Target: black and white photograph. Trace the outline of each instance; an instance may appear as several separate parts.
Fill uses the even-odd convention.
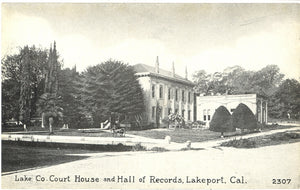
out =
[[[300,2],[243,3],[217,2],[165,2],[160,1],[98,2],[1,2],[1,189],[300,189]]]

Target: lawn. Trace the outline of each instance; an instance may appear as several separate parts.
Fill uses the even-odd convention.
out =
[[[172,142],[176,142],[181,143],[185,142],[189,140],[193,142],[198,142],[216,139],[220,138],[220,133],[213,132],[208,130],[208,129],[161,129],[152,129],[152,130],[132,131],[128,131],[127,133],[140,136],[157,139],[163,139],[167,136],[170,136]],[[226,135],[231,135],[234,133],[226,133]]]
[[[233,147],[238,148],[255,148],[259,147],[275,145],[282,144],[298,142],[300,141],[300,130],[296,130],[298,131],[289,132],[277,133],[270,135],[255,137],[250,138],[246,139],[240,138],[241,139],[236,139],[226,142],[222,143],[221,146]]]
[[[189,140],[192,142],[200,142],[209,140],[218,139],[220,138],[220,133],[216,132],[213,132],[207,129],[156,129],[151,129],[153,130],[130,131],[127,132],[127,133],[140,136],[157,139],[163,139],[167,136],[170,136],[172,142],[176,142],[181,143],[185,142]],[[296,126],[287,126],[273,125],[269,125],[271,126],[266,126],[261,130],[264,131],[268,131],[278,129],[289,128],[294,127]],[[225,137],[230,137],[238,135],[241,135],[241,132],[237,130],[236,132],[225,133]],[[243,133],[246,134],[248,133]]]
[[[85,153],[92,152],[92,151],[76,149],[64,149],[52,148],[36,147],[26,146],[21,144],[17,142],[7,141],[2,141],[2,172],[8,172],[25,169],[29,169],[42,167],[60,164],[86,158],[88,157],[83,156],[77,156],[69,155],[67,154]]]
[[[165,129],[159,128],[161,129],[153,129],[134,131],[126,131],[126,134],[129,134],[140,136],[157,139],[163,139],[167,136],[171,136],[171,141],[181,143],[188,141],[195,142],[199,142],[216,139],[220,138],[220,133],[216,132],[209,131],[208,129]],[[103,131],[99,129],[88,129],[84,130],[72,129],[58,130],[57,128],[52,135],[69,136],[95,137],[114,137],[110,130]],[[268,131],[277,129],[290,128],[295,126],[268,125],[267,125],[262,128],[262,131]],[[32,129],[27,132],[21,134],[32,134],[45,135],[49,135],[48,129],[36,128],[38,131],[32,131]],[[238,130],[235,132],[225,133],[225,137],[240,135],[242,133]],[[127,135],[126,138],[132,138]]]

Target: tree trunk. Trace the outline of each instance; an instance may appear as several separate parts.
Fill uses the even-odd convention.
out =
[[[54,121],[52,117],[50,117],[49,120],[49,128],[50,134],[53,134],[53,123]]]
[[[44,128],[45,128],[44,121],[44,113],[42,113],[42,122],[41,127]]]

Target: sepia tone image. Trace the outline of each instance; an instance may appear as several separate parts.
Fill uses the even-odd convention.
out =
[[[292,3],[213,3],[2,3],[1,8],[1,171],[1,188],[6,189],[300,189],[300,4]]]

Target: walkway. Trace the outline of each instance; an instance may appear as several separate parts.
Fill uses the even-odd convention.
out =
[[[126,134],[126,137],[92,137],[70,136],[44,135],[30,134],[5,133],[1,135],[1,140],[19,141],[42,142],[66,143],[79,144],[84,144],[107,145],[113,145],[122,144],[128,146],[133,146],[137,144],[140,144],[145,147],[149,150],[154,147],[158,147],[163,148],[169,150],[180,150],[187,147],[187,143],[179,143],[173,142],[169,143],[163,139],[154,139],[130,134]],[[274,130],[240,136],[229,137],[221,139],[212,140],[203,142],[191,142],[191,148],[200,149],[205,149],[214,147],[219,145],[224,142],[230,141],[230,140],[243,138],[244,139],[266,135],[270,135],[276,133],[291,131],[300,130],[300,126],[296,126],[291,128]]]

